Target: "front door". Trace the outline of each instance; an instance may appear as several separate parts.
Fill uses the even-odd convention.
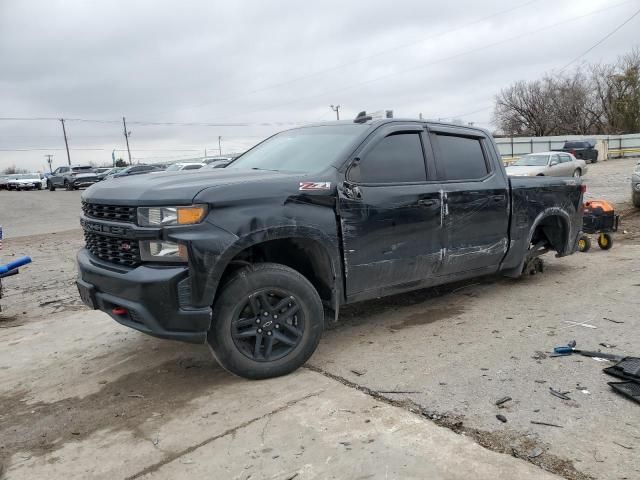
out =
[[[442,185],[443,197],[445,248],[444,261],[441,272],[445,275],[453,275],[479,269],[498,267],[508,247],[509,199],[506,179],[501,169],[496,169],[495,164],[500,160],[496,157],[489,138],[485,137],[478,131],[455,127],[441,126],[443,127],[430,127],[430,137],[434,152],[438,178]]]
[[[416,283],[436,274],[440,266],[442,253],[440,188],[437,184],[428,182],[429,176],[436,172],[427,172],[424,143],[428,138],[423,136],[424,126],[417,122],[384,126],[377,130],[357,153],[345,174],[345,181],[338,187],[339,203],[339,216],[343,241],[347,296],[380,292],[390,287]]]

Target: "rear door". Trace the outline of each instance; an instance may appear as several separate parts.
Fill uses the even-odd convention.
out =
[[[54,186],[62,186],[64,182],[63,176],[66,173],[70,170],[70,167],[58,167],[53,173],[52,177],[50,179],[52,182]]]
[[[507,250],[508,238],[509,208],[507,181],[502,171],[496,168],[498,160],[490,141],[481,131],[445,126],[429,126],[430,136],[434,152],[438,178],[443,190],[444,242],[445,251],[442,275],[452,275],[472,270],[497,267]]]
[[[395,123],[380,127],[355,154],[345,174],[345,180],[338,188],[338,211],[343,241],[347,296],[351,296],[365,292],[380,292],[390,287],[419,282],[437,273],[441,263],[442,241],[440,187],[428,181],[436,173],[426,169],[424,142],[429,140],[424,135],[424,125],[417,122]]]

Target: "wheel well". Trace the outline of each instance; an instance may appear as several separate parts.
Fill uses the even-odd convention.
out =
[[[536,175],[538,176],[544,176],[544,174],[543,173],[539,173],[539,174]]]
[[[218,285],[223,286],[229,277],[239,269],[244,268],[250,264],[268,262],[283,264],[297,271],[307,278],[316,289],[323,302],[332,302],[335,278],[330,257],[327,251],[318,241],[302,238],[286,238],[263,242],[249,247],[237,254],[228,264]]]
[[[535,245],[543,241],[547,247],[559,253],[565,250],[567,238],[567,229],[566,222],[559,215],[552,215],[543,219],[536,227],[532,236],[531,243]]]

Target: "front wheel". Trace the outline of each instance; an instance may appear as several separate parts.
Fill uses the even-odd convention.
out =
[[[324,313],[321,300],[314,286],[300,273],[284,265],[271,263],[264,263],[250,266],[239,271],[226,283],[214,306],[212,326],[206,339],[217,361],[227,370],[234,374],[251,379],[260,379],[281,376],[292,372],[304,364],[311,356],[319,343],[324,325]]]
[[[638,208],[640,208],[640,193],[638,193],[634,192],[632,195],[632,201],[634,206]]]
[[[71,191],[73,190],[73,186],[66,180],[64,182],[64,186],[67,191]]]
[[[613,240],[612,236],[606,233],[601,233],[598,237],[598,244],[600,248],[604,250],[610,250],[613,244]]]
[[[573,173],[573,177],[576,178],[580,178],[581,174],[581,173],[580,169],[575,169]]]
[[[578,243],[578,250],[581,252],[588,252],[591,247],[591,241],[589,237],[585,235],[584,235],[579,238]]]
[[[52,181],[50,180],[47,182],[49,191],[55,191],[55,187]]]

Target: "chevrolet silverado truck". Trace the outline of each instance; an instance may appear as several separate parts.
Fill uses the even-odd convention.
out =
[[[580,178],[507,177],[492,136],[482,129],[440,123],[394,119],[374,120],[362,113],[355,121],[310,125],[278,133],[243,154],[225,169],[160,174],[95,184],[83,193],[81,222],[87,245],[78,252],[78,288],[85,305],[104,312],[123,325],[163,338],[208,344],[219,363],[233,374],[254,379],[288,374],[305,363],[316,349],[326,322],[336,321],[342,305],[489,274],[518,277],[550,250],[562,257],[574,253],[581,228],[583,185]]]

